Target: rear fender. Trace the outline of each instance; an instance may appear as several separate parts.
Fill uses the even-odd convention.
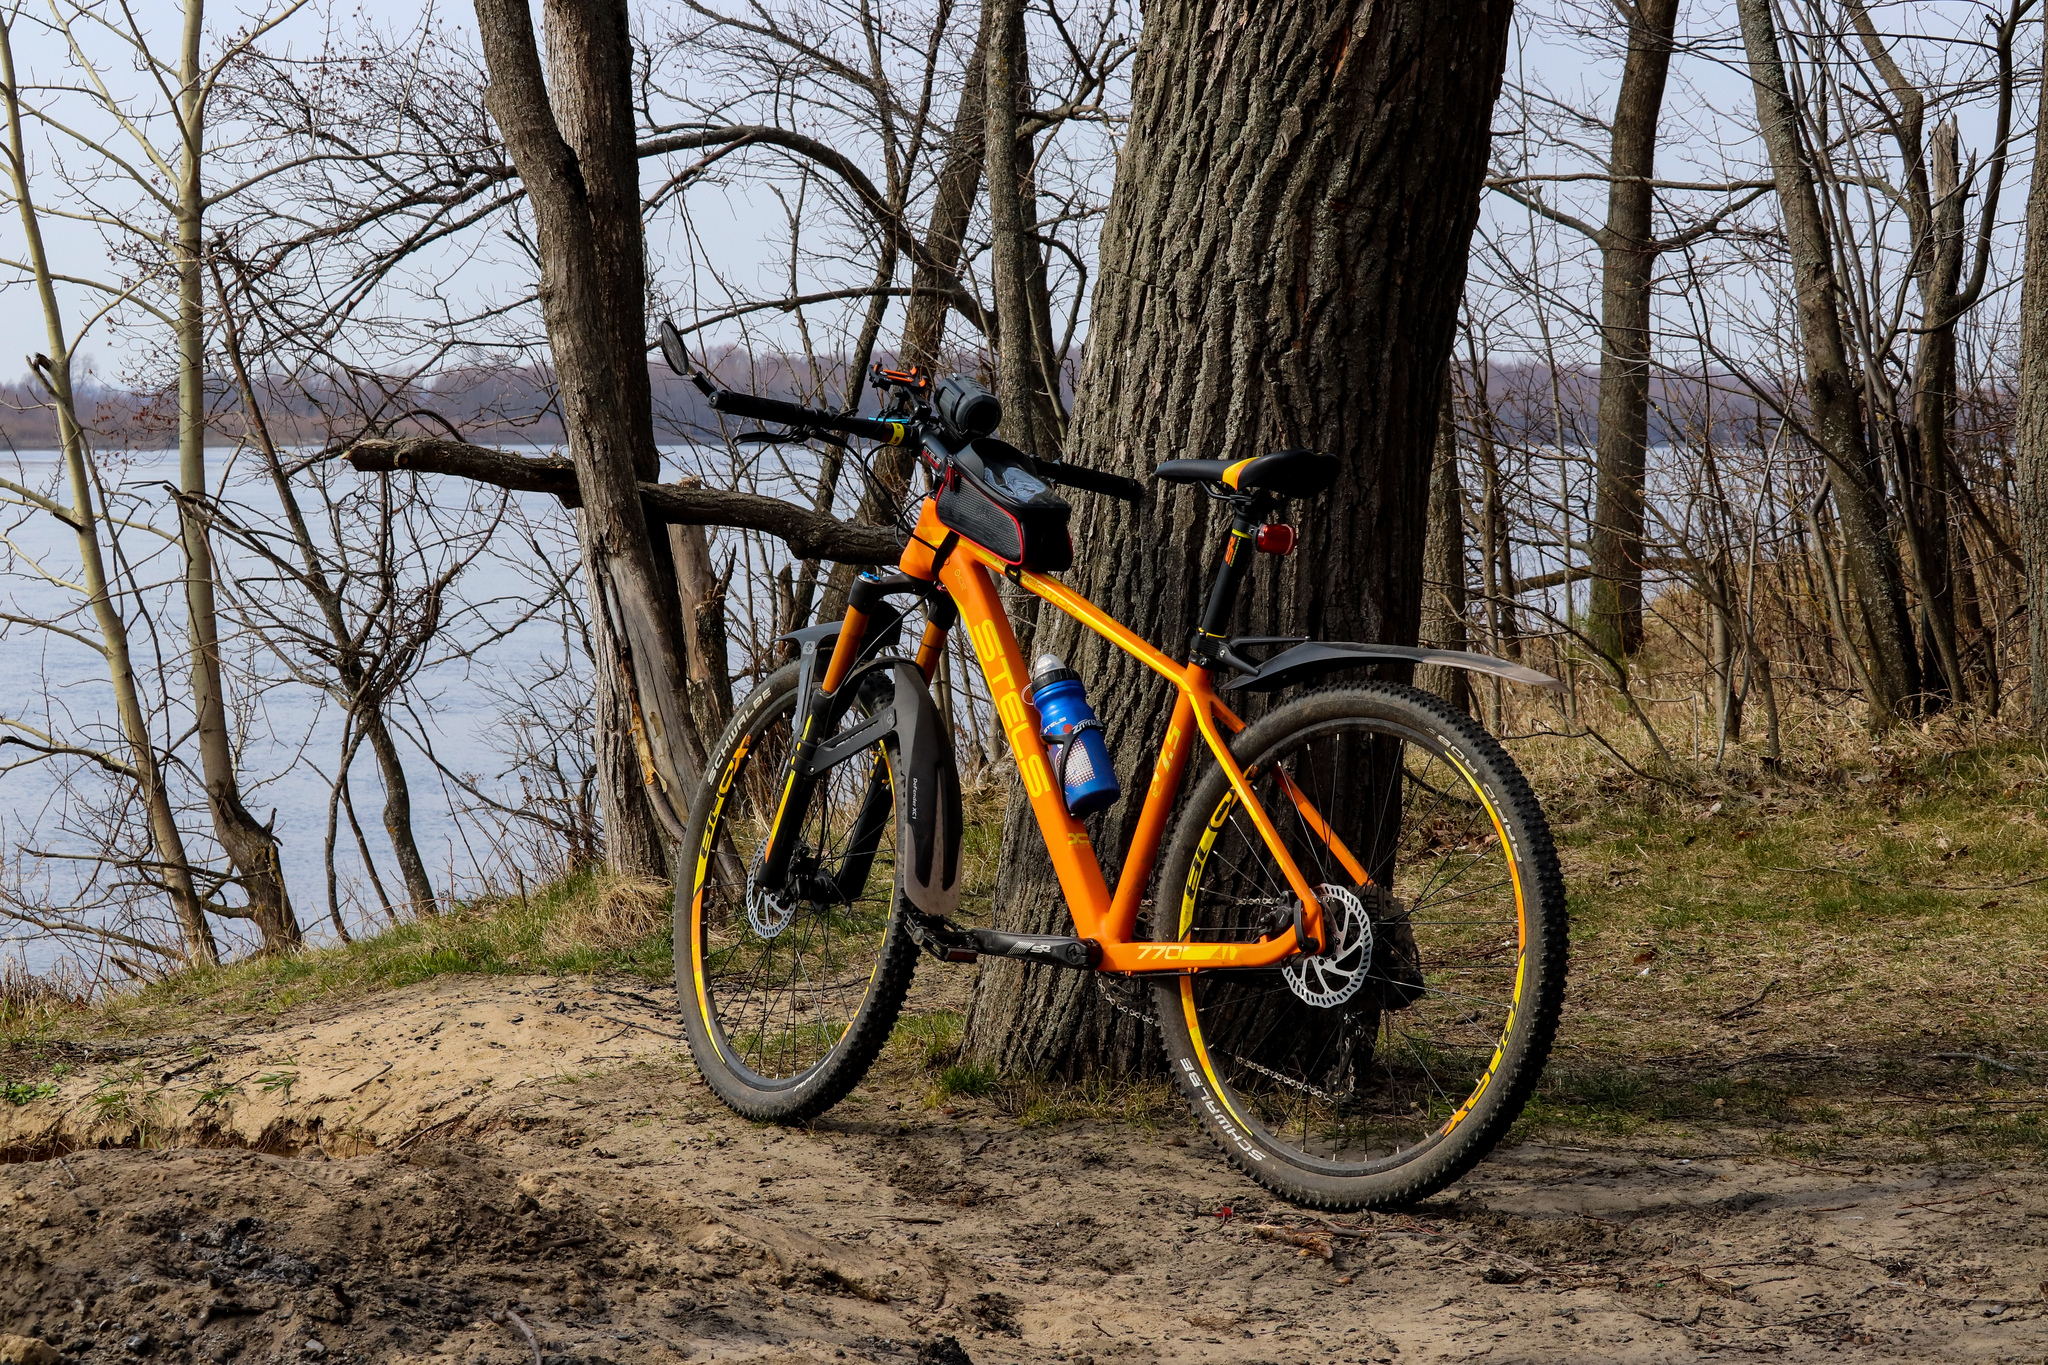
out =
[[[1277,653],[1250,673],[1224,684],[1224,690],[1269,692],[1337,672],[1388,661],[1459,668],[1545,689],[1564,691],[1564,683],[1550,676],[1515,663],[1472,652],[1353,642],[1304,642]]]

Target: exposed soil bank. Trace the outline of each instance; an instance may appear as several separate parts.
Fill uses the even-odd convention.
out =
[[[1762,1155],[1739,1129],[1715,1152],[1523,1145],[1495,1156],[1448,1198],[1405,1215],[1343,1219],[1338,1229],[1265,1198],[1177,1123],[1154,1132],[1093,1122],[1030,1129],[972,1102],[937,1110],[883,1078],[807,1132],[755,1127],[718,1108],[669,1038],[673,1013],[658,993],[546,978],[456,978],[243,1032],[71,1055],[55,1096],[0,1109],[0,1140],[18,1159],[0,1168],[0,1331],[42,1338],[73,1360],[533,1361],[551,1365],[697,1360],[950,1362],[949,1336],[973,1362],[1684,1361],[1732,1352],[1804,1359],[2032,1360],[2048,1355],[2041,1286],[2048,1269],[2048,1182],[2038,1172],[1961,1166],[1812,1168]]]

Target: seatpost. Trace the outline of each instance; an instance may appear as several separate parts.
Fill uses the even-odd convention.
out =
[[[1251,540],[1264,518],[1266,498],[1258,493],[1229,498],[1233,513],[1222,560],[1217,569],[1201,624],[1190,639],[1189,660],[1207,667],[1218,661],[1232,662],[1225,641],[1225,634],[1241,582],[1251,563]]]

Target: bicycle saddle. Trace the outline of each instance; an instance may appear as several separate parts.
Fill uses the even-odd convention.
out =
[[[1308,498],[1328,490],[1336,481],[1341,463],[1336,457],[1304,449],[1289,449],[1238,461],[1191,459],[1165,461],[1152,471],[1152,476],[1169,482],[1190,483],[1216,482],[1241,492],[1263,491],[1290,498]]]

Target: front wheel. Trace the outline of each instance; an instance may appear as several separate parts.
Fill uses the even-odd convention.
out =
[[[895,1023],[914,971],[917,949],[903,920],[896,854],[893,733],[844,758],[818,780],[802,810],[788,799],[799,670],[792,664],[770,675],[739,708],[708,764],[683,846],[692,872],[677,882],[674,942],[677,986],[688,1043],[702,1077],[732,1109],[751,1120],[805,1122],[845,1097],[866,1073]],[[784,890],[764,890],[756,877],[764,837],[778,817],[797,844]],[[862,694],[839,725],[850,731],[888,702],[885,694]]]
[[[1203,1126],[1242,1170],[1288,1200],[1329,1209],[1400,1207],[1441,1190],[1476,1164],[1510,1128],[1537,1081],[1551,1045],[1566,985],[1567,925],[1562,881],[1545,816],[1515,763],[1483,729],[1430,694],[1389,683],[1321,689],[1284,705],[1237,736],[1232,748],[1256,795],[1324,909],[1326,949],[1277,969],[1200,972],[1156,983],[1155,1000],[1168,1066]],[[1250,942],[1284,933],[1300,903],[1219,768],[1195,790],[1162,868],[1150,935],[1155,941]]]

